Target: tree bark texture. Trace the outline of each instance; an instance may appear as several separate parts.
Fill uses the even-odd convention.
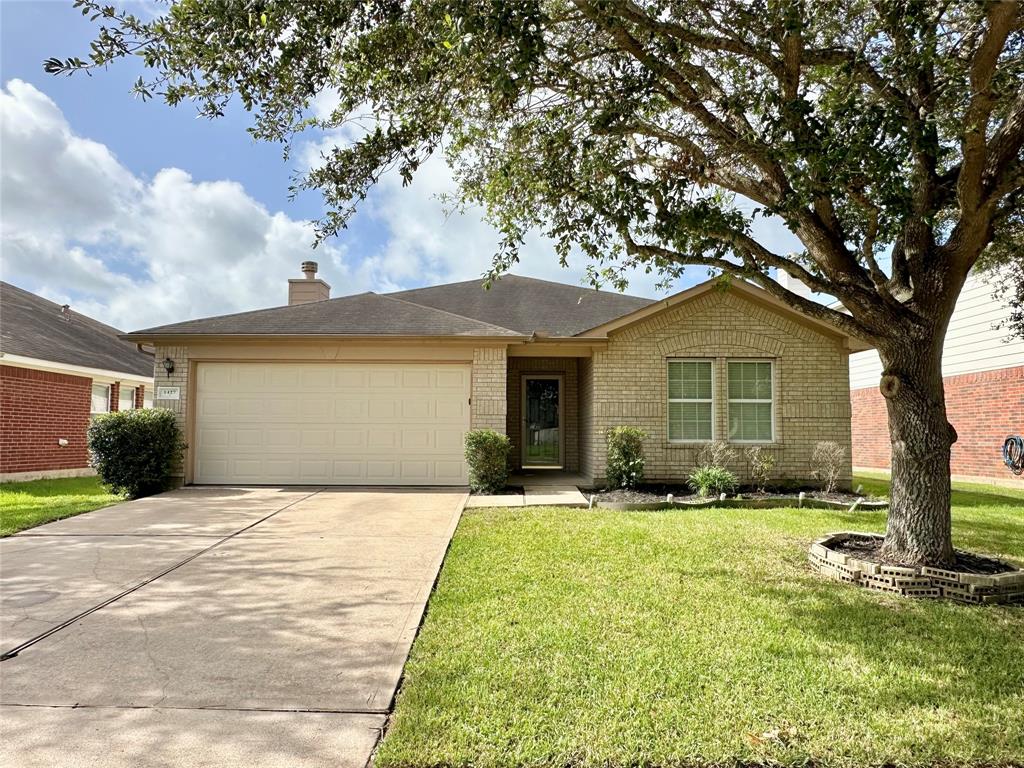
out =
[[[955,430],[947,420],[941,364],[941,341],[944,333],[936,333],[928,341],[906,340],[878,349],[885,368],[879,388],[886,399],[892,452],[891,461],[892,487],[887,529],[882,550],[883,556],[908,565],[951,566],[954,561],[951,532],[950,448],[957,438]]]

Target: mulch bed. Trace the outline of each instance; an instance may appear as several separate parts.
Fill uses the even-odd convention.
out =
[[[699,497],[686,485],[650,484],[633,489],[596,489],[583,491],[586,496],[594,495],[596,502],[633,503],[654,503],[665,502],[667,494],[672,494],[676,502],[689,502],[704,500],[708,497]],[[867,498],[849,493],[838,493],[824,494],[818,489],[790,489],[784,492],[761,492],[740,490],[740,495],[745,499],[772,499],[796,497],[803,490],[808,498],[852,504],[859,498]],[[735,494],[729,494],[729,498],[735,498]]]
[[[904,564],[889,558],[885,558],[881,555],[882,539],[873,538],[852,538],[830,545],[831,549],[861,560],[882,565],[893,565],[898,566]],[[1017,570],[1012,566],[997,559],[955,549],[956,562],[950,570],[974,574],[992,575],[1010,572]]]

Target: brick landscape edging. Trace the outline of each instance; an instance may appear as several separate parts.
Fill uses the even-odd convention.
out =
[[[998,574],[977,574],[927,567],[910,567],[885,565],[862,560],[835,550],[833,546],[851,539],[883,539],[879,534],[851,532],[839,532],[819,539],[812,544],[809,551],[809,560],[812,568],[824,576],[870,589],[912,597],[944,598],[967,603],[982,604],[1024,602],[1024,571],[1009,563],[1000,561],[1013,570]]]

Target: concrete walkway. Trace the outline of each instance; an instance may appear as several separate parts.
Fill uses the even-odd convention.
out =
[[[458,490],[255,489],[197,488],[123,504],[44,526],[0,541],[0,651],[17,654],[0,663],[0,765],[37,766],[364,766],[383,726],[411,643],[466,496]]]

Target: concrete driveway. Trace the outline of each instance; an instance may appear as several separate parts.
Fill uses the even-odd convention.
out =
[[[380,733],[420,619],[466,496],[457,489],[189,488],[63,520],[0,541],[0,651],[14,654],[0,663],[0,766],[364,766]]]

